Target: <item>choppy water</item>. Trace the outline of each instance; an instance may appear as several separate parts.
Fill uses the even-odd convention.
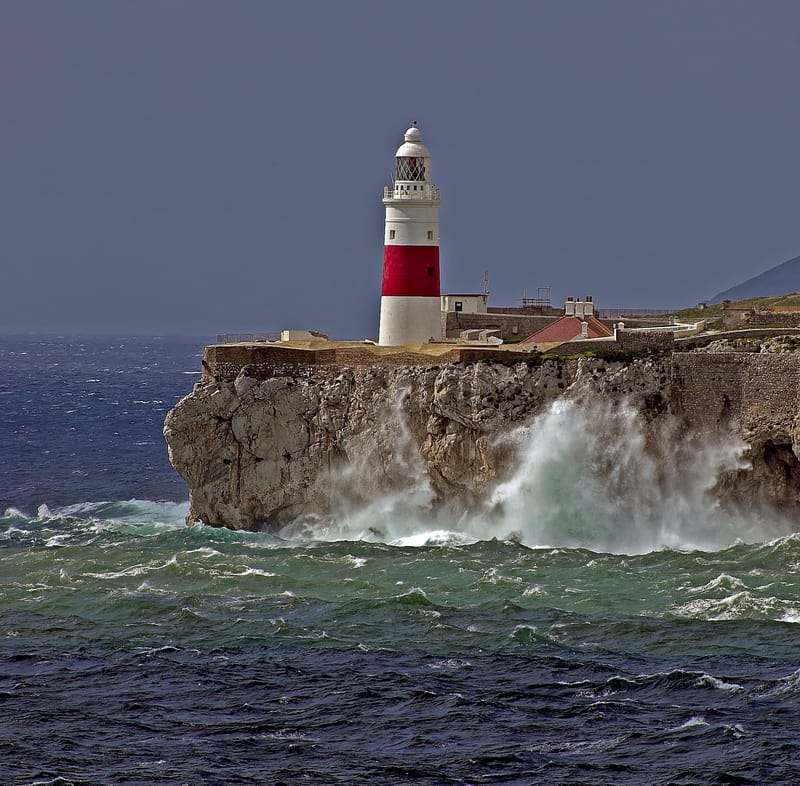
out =
[[[664,525],[671,547],[614,553],[574,545],[556,548],[505,540],[495,521],[442,531],[439,521],[404,522],[396,504],[359,512],[359,527],[371,516],[387,542],[274,536],[183,526],[186,504],[161,461],[160,419],[134,399],[172,403],[194,380],[182,374],[197,347],[168,341],[158,348],[165,368],[147,397],[131,391],[129,407],[116,380],[147,361],[152,343],[130,340],[112,364],[97,350],[77,364],[73,383],[33,371],[4,396],[2,498],[10,500],[0,521],[0,783],[247,784],[797,784],[800,775],[800,536],[773,537],[758,521],[747,532],[765,535],[697,552],[686,530]],[[58,402],[79,392],[83,377],[105,401],[86,407],[82,436],[72,437]],[[665,509],[661,520],[651,508],[635,525],[675,521],[668,497],[650,498]],[[27,340],[7,339],[3,357],[10,366]],[[620,527],[629,532],[638,505],[620,507]],[[586,519],[568,537],[593,539]],[[65,339],[51,339],[52,351],[72,356]],[[129,499],[151,485],[158,502]],[[527,491],[503,487],[505,507]],[[605,517],[615,496],[598,490]],[[109,463],[114,455],[128,469],[122,475]],[[101,361],[108,377],[91,371]],[[129,432],[117,426],[130,416]]]

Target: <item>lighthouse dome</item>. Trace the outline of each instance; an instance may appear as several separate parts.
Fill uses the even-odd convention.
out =
[[[429,158],[430,154],[429,150],[422,142],[422,135],[415,123],[404,133],[404,142],[398,149],[396,153],[396,157],[419,157]]]

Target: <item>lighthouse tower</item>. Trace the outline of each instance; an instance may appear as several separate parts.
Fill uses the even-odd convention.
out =
[[[415,122],[404,134],[404,142],[396,151],[396,166],[392,186],[384,188],[385,222],[384,257],[379,336],[379,345],[398,345],[427,342],[442,337],[439,262],[439,190],[430,180],[430,152],[422,142],[422,135]]]

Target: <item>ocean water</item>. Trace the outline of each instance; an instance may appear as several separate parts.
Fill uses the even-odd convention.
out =
[[[665,474],[642,457],[634,415],[555,408],[519,432],[520,471],[500,483],[487,509],[455,521],[425,512],[426,479],[410,471],[408,493],[355,510],[342,503],[342,522],[325,528],[301,522],[277,535],[185,526],[186,488],[167,463],[161,428],[165,413],[195,382],[203,339],[48,337],[0,338],[0,784],[800,784],[800,539],[791,523],[768,511],[751,518],[721,512],[704,494],[715,473],[741,462],[741,446],[723,438],[701,455],[674,445],[675,471]],[[560,436],[573,428],[584,438],[579,452]]]

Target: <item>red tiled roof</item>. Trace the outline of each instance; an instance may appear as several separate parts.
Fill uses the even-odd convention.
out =
[[[521,343],[565,342],[581,336],[581,319],[573,316],[564,316],[549,325],[541,330],[525,339]],[[613,330],[594,317],[590,317],[585,320],[588,324],[588,338],[609,337],[613,335]]]

